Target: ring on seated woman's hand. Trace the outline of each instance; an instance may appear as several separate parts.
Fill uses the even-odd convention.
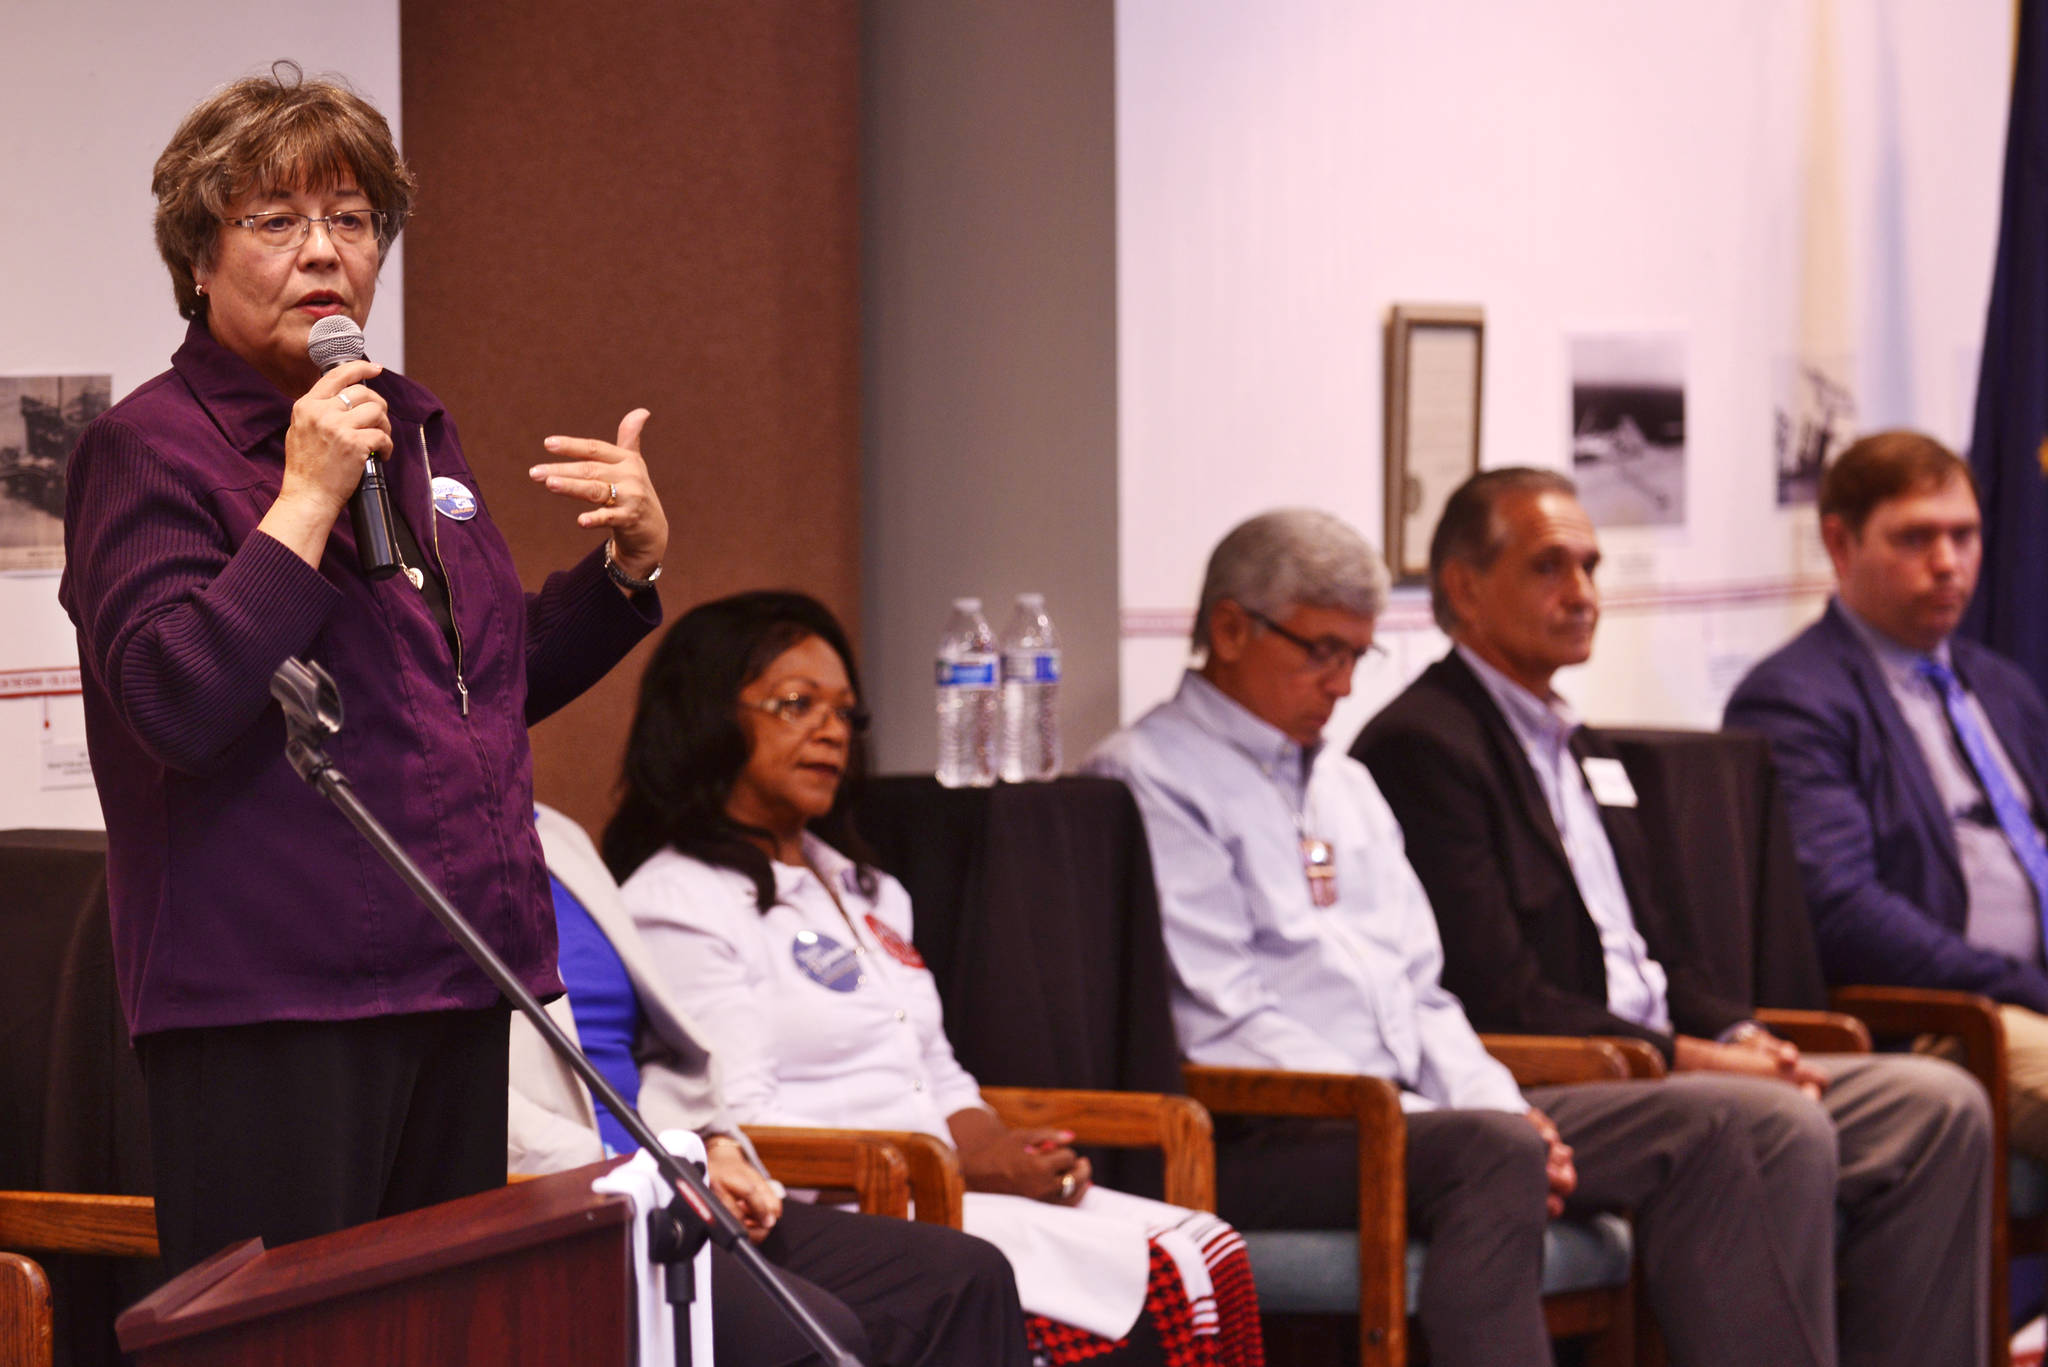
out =
[[[1077,1184],[1077,1180],[1074,1172],[1070,1170],[1062,1174],[1059,1185],[1059,1198],[1063,1201],[1072,1200]]]
[[[346,389],[337,394],[337,398],[341,403],[345,410],[352,409],[354,401],[350,397]]]

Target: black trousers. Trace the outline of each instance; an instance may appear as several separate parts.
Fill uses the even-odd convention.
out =
[[[149,1106],[157,1222],[165,1271],[174,1275],[232,1243],[256,1236],[272,1247],[503,1185],[505,1179],[508,1010],[500,1005],[482,1010],[412,1014],[339,1022],[276,1022],[153,1033],[136,1040]]]
[[[857,1214],[790,1200],[760,1251],[831,1331],[862,1360],[880,1367],[1027,1367],[1024,1327],[1011,1267],[995,1246],[958,1231],[921,1223]],[[721,1362],[780,1367],[815,1361],[808,1345],[749,1274],[724,1253],[713,1250],[714,1351]]]

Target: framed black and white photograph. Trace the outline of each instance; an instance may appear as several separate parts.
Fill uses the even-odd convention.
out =
[[[110,375],[0,377],[0,571],[61,569],[63,562],[62,521],[69,454],[85,426],[111,405]]]
[[[1828,462],[1850,443],[1856,432],[1857,406],[1852,382],[1853,364],[1846,358],[1821,359],[1801,357],[1784,360],[1779,371],[1779,389],[1774,414],[1774,448],[1776,471],[1776,502],[1779,507],[1809,506],[1817,502],[1819,479]]]
[[[1597,527],[1681,525],[1686,521],[1685,342],[1677,333],[1629,333],[1575,336],[1569,341],[1572,393],[1571,473],[1578,485],[1580,502]]]
[[[1450,494],[1479,468],[1484,329],[1483,310],[1475,305],[1394,305],[1387,324],[1385,413],[1386,443],[1386,558],[1397,582],[1417,582],[1427,575],[1429,538]]]

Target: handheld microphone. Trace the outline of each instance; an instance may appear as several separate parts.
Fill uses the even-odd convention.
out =
[[[381,580],[398,573],[401,561],[393,534],[394,519],[381,461],[373,454],[366,458],[361,480],[348,505],[362,572],[371,580]],[[308,357],[325,372],[348,361],[364,359],[365,345],[361,329],[351,318],[337,313],[317,320],[309,332]]]

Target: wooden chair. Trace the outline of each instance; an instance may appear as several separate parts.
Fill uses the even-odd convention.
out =
[[[922,776],[875,779],[860,800],[859,821],[882,866],[905,883],[916,909],[917,943],[939,983],[950,1036],[961,1062],[985,1082],[1128,1089],[1125,1096],[1187,1089],[1214,1111],[1353,1117],[1362,1130],[1361,1162],[1401,1178],[1403,1125],[1390,1087],[1373,1079],[1201,1069],[1182,1076],[1168,1003],[1169,982],[1146,835],[1134,802],[1120,782],[1086,777],[977,790],[946,790]],[[1334,1263],[1318,1244],[1296,1265],[1323,1275],[1311,1295],[1337,1309],[1365,1303],[1365,1280],[1341,1270],[1348,1265],[1373,1269],[1372,1286],[1403,1285],[1403,1240],[1367,1234],[1364,1247],[1345,1231]],[[1610,1291],[1556,1299],[1552,1325],[1562,1332],[1594,1332],[1613,1363],[1627,1361],[1632,1313],[1627,1293]],[[1379,1309],[1362,1316],[1358,1335],[1370,1364],[1406,1362],[1406,1319]],[[1545,1040],[1536,1050],[1544,1056],[1593,1058],[1600,1076],[1626,1076],[1626,1051]],[[918,1165],[943,1168],[951,1151],[920,1158],[914,1136],[896,1136],[910,1158],[921,1219],[928,1209]],[[1626,1243],[1626,1225],[1617,1220],[1600,1226],[1594,1239]],[[1176,1190],[1169,1170],[1165,1198],[1186,1205],[1209,1206]],[[1255,1266],[1263,1308],[1276,1288]],[[1269,1359],[1285,1357],[1268,1319]],[[1301,1360],[1326,1360],[1311,1350]]]
[[[0,1300],[0,1362],[28,1367],[49,1367],[54,1352],[53,1313],[49,1283],[42,1267],[23,1253],[73,1253],[153,1259],[158,1253],[153,1201],[146,1197],[29,1192],[0,1192],[0,1251]]]
[[[1214,1212],[1214,1158],[1208,1112],[1187,1096],[1082,1090],[989,1087],[982,1090],[983,1100],[1012,1128],[1053,1126],[1071,1130],[1082,1147],[1158,1149],[1165,1164],[1165,1201],[1189,1208]],[[907,1161],[914,1218],[924,1222],[961,1228],[965,1185],[956,1153],[949,1144],[925,1133],[889,1131],[849,1131],[887,1141]],[[749,1127],[747,1133],[767,1160],[761,1137],[789,1133],[770,1127]]]
[[[1765,740],[1751,734],[1648,729],[1607,732],[1619,749],[1641,803],[1640,815],[1657,858],[1659,897],[1691,939],[1711,985],[1729,998],[1759,1003],[1758,1018],[1807,1052],[1867,1052],[1875,1038],[1896,1044],[1929,1034],[1956,1040],[1960,1063],[1978,1078],[1990,1099],[1993,1125],[1992,1210],[2007,1212],[2007,1220],[1993,1220],[1988,1316],[1992,1367],[2010,1367],[2009,1256],[2042,1251],[2048,1231],[2048,1177],[2030,1159],[2009,1157],[2003,1031],[1991,1001],[1971,994],[1914,988],[1853,986],[1827,991],[1822,976],[1784,803]],[[2027,1193],[2015,1208],[2015,1187]]]
[[[1319,1250],[1329,1265],[1355,1267],[1360,1367],[1400,1367],[1412,1357],[1407,1305],[1411,1269],[1427,1251],[1409,1240],[1406,1225],[1405,1168],[1406,1129],[1397,1088],[1385,1079],[1363,1076],[1186,1066],[1188,1092],[1216,1114],[1348,1119],[1358,1130],[1359,1205],[1354,1250],[1340,1247],[1355,1237],[1350,1232],[1283,1233],[1313,1259]],[[1635,1359],[1635,1305],[1629,1274],[1631,1246],[1623,1239],[1616,1264],[1614,1241],[1622,1237],[1622,1222],[1607,1219],[1595,1228],[1553,1221],[1545,1252],[1562,1251],[1567,1240],[1583,1244],[1572,1252],[1606,1257],[1606,1275],[1592,1278],[1598,1285],[1560,1285],[1545,1298],[1545,1319],[1554,1338],[1587,1336],[1587,1367],[1622,1367]],[[1638,1041],[1594,1041],[1490,1035],[1484,1043],[1527,1086],[1629,1079],[1644,1062],[1662,1071],[1656,1052]],[[1245,1235],[1254,1249],[1264,1234]],[[1563,1260],[1584,1267],[1580,1256]]]
[[[2010,1367],[2010,1262],[2013,1257],[2048,1253],[2048,1173],[2032,1157],[2012,1151],[2009,1142],[2010,1104],[2005,1035],[1995,1002],[1975,994],[1900,987],[1851,986],[1836,989],[1830,998],[1837,1009],[1857,1017],[1878,1039],[1898,1044],[1933,1035],[1953,1042],[1955,1062],[1973,1074],[1985,1089],[1990,1104],[1993,1142],[1990,1209],[2005,1216],[1993,1219],[1990,1303],[1992,1367]]]
[[[0,1298],[0,1363],[10,1367],[50,1367],[53,1357],[53,1317],[49,1283],[42,1267],[27,1253],[64,1253],[151,1259],[159,1255],[153,1200],[147,1197],[0,1191]],[[911,1163],[901,1148],[884,1135],[859,1131],[785,1129],[749,1133],[772,1174],[789,1185],[852,1191],[863,1212],[904,1217],[909,1211]]]

